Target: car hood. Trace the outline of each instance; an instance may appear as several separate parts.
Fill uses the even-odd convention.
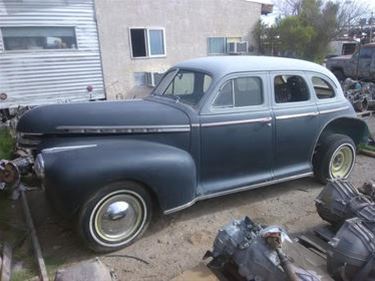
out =
[[[345,55],[341,56],[338,56],[332,57],[327,60],[327,62],[330,61],[337,61],[350,60],[352,56],[353,55]]]
[[[157,130],[161,128],[183,128],[189,125],[189,117],[181,110],[170,105],[152,101],[138,100],[110,102],[106,101],[100,102],[93,102],[70,104],[60,104],[43,106],[37,107],[25,113],[18,122],[17,131],[23,133],[45,134],[91,132],[103,130],[103,132],[113,133],[117,130],[125,132],[133,130],[141,130],[148,128]]]

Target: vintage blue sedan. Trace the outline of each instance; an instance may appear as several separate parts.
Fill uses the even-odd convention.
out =
[[[143,233],[151,218],[152,210],[156,207],[168,214],[187,208],[200,200],[314,175],[323,183],[329,178],[347,178],[355,164],[356,146],[367,141],[369,136],[367,125],[357,118],[352,106],[344,97],[339,82],[330,71],[316,64],[300,60],[270,57],[231,56],[199,58],[177,64],[166,73],[151,95],[141,100],[68,104],[37,107],[24,115],[18,123],[19,145],[33,150],[36,157],[34,168],[37,175],[41,178],[47,194],[57,209],[70,216],[77,216],[79,232],[89,247],[97,251],[112,251],[129,245]]]

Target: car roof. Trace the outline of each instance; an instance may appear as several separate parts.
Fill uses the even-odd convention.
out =
[[[184,61],[174,66],[177,68],[186,68],[195,69],[207,72],[217,77],[220,77],[230,73],[253,71],[277,71],[281,70],[286,71],[313,71],[325,74],[326,75],[333,79],[333,74],[326,68],[318,64],[302,60],[296,59],[278,57],[262,56],[213,56],[209,57],[202,57]]]
[[[362,48],[375,48],[375,43],[369,43],[364,45],[363,44]]]

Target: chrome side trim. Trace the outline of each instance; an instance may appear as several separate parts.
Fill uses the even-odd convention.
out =
[[[276,119],[279,120],[291,119],[296,118],[303,117],[307,117],[309,116],[314,117],[319,115],[319,112],[310,112],[306,113],[303,113],[287,115],[276,116]]]
[[[200,124],[196,123],[198,124],[191,124],[191,127],[195,128],[199,128],[200,126]]]
[[[167,215],[184,209],[189,207],[193,205],[197,202],[203,200],[209,199],[222,196],[239,192],[252,189],[284,182],[288,181],[302,178],[307,177],[313,175],[313,172],[307,172],[309,173],[305,173],[274,180],[246,186],[241,187],[230,190],[228,190],[211,194],[199,196],[195,198],[191,201],[189,202],[174,208],[166,210],[163,213]]]
[[[18,134],[22,137],[33,136],[41,136],[44,134],[42,133],[36,133],[30,132],[24,133],[26,132],[21,132]]]
[[[95,147],[98,145],[96,144],[91,144],[89,145],[85,145],[67,146],[55,147],[43,149],[42,152],[43,153],[52,153],[56,152],[72,150],[79,149],[90,148]]]
[[[259,123],[263,123],[272,121],[272,117],[267,117],[263,118],[259,118],[242,120],[228,121],[219,122],[205,123],[201,124],[201,127],[213,127],[220,126],[233,125],[242,124]]]
[[[55,129],[70,133],[106,133],[110,134],[117,133],[152,133],[175,132],[190,132],[190,125],[126,125],[124,126],[59,126]]]
[[[324,110],[320,111],[320,114],[324,114],[329,113],[336,112],[348,109],[350,108],[347,106],[345,106],[343,107],[332,109]]]

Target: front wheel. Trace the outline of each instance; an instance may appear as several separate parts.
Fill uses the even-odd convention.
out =
[[[314,159],[314,171],[316,176],[322,183],[326,183],[328,179],[347,179],[351,172],[355,162],[356,156],[355,144],[351,138],[345,135],[339,134],[331,134],[323,139],[317,152]]]
[[[108,252],[117,250],[126,247],[132,243],[144,233],[151,219],[151,199],[146,189],[141,185],[131,182],[123,182],[106,186],[93,195],[83,206],[80,213],[78,223],[79,233],[89,248],[97,252]]]

